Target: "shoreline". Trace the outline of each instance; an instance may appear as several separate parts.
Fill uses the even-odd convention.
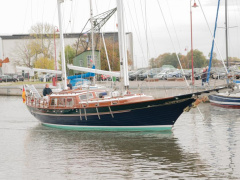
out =
[[[210,82],[210,86],[206,87],[202,86],[201,84],[201,80],[196,80],[195,82],[195,86],[190,85],[192,81],[188,81],[189,85],[190,86],[187,86],[185,81],[172,81],[162,80],[154,82],[138,81],[130,81],[130,83],[129,90],[133,93],[143,93],[151,95],[157,98],[158,97],[175,96],[173,95],[185,94],[191,92],[195,92],[213,88],[217,86],[221,86],[225,84],[226,84],[224,80],[212,80],[211,78]],[[46,83],[48,83],[52,89],[56,88],[54,85],[53,87],[51,82],[21,82],[13,83],[15,82],[11,83],[0,83],[0,96],[21,96],[22,94],[22,89],[24,84],[33,84],[39,92],[41,94]],[[112,82],[110,81],[97,81],[96,85],[97,84],[105,86],[108,88],[112,88]],[[119,88],[121,83],[117,82],[116,83],[115,87]]]

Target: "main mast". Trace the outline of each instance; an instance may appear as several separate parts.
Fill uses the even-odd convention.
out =
[[[90,16],[91,28],[91,32],[92,46],[92,59],[93,63],[95,66],[96,69],[95,57],[95,53],[94,50],[95,52],[94,45],[94,30],[93,17],[92,2],[92,0],[90,0]],[[95,75],[93,78],[93,83],[95,86]]]
[[[126,41],[126,37],[124,23],[123,8],[122,10],[123,5],[122,0],[117,0],[117,4],[118,20],[118,35],[119,45],[120,63],[120,71],[121,80],[123,77],[125,90],[127,90],[129,87],[128,67],[127,56]]]
[[[226,59],[227,71],[228,69],[228,26],[227,13],[228,13],[227,10],[227,0],[225,0],[225,31],[226,45]]]
[[[61,17],[61,3],[65,2],[63,1],[65,0],[57,0],[58,6],[58,16],[59,22],[60,38],[61,52],[62,68],[63,85],[63,89],[66,90],[67,88],[67,79],[66,72],[65,57],[65,49],[64,42],[63,31]]]

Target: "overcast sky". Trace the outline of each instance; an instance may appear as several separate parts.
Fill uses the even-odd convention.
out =
[[[160,4],[177,52],[184,54],[191,49],[190,44],[190,0],[123,0],[124,4],[125,19],[126,25],[126,31],[133,32],[134,56],[137,67],[146,66],[148,63],[147,59],[154,57],[166,52],[175,52],[168,34],[158,3]],[[37,23],[49,23],[58,27],[57,0],[0,0],[0,21],[1,25],[0,32],[1,35],[10,34],[17,34],[28,33],[31,26]],[[63,16],[64,32],[80,32],[90,15],[89,8],[89,0],[66,0],[63,4]],[[230,29],[229,30],[229,56],[234,56],[240,58],[240,0],[228,0],[228,17]],[[204,55],[207,56],[211,49],[211,37],[207,25],[200,7],[192,9],[193,19],[193,44],[194,48],[204,52]],[[201,0],[201,4],[205,13],[208,22],[213,32],[215,20],[218,0]],[[116,7],[116,0],[92,0],[93,4],[93,13],[95,15]],[[225,33],[223,28],[217,28],[216,40],[223,57],[225,58]],[[103,28],[104,32],[111,31],[116,31],[117,18],[115,14],[107,24]],[[218,27],[224,27],[225,0],[221,0],[220,12],[219,13]],[[191,0],[192,5],[195,0]],[[195,1],[199,5],[198,0]],[[216,47],[214,52],[217,52]]]

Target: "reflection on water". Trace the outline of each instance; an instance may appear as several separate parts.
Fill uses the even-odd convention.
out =
[[[200,108],[206,119],[202,119],[200,114],[196,109],[182,115],[172,131],[152,132],[74,132],[48,128],[40,125],[29,113],[19,97],[0,97],[1,120],[0,123],[0,179],[50,179],[54,178],[61,179],[160,179],[181,178],[185,179],[200,178],[238,178],[240,168],[238,160],[239,156],[237,149],[239,149],[240,133],[240,120],[238,111],[212,107],[208,104],[201,105]]]

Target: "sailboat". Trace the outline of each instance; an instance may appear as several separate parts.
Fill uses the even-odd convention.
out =
[[[215,94],[209,95],[209,100],[211,104],[212,105],[221,107],[225,108],[229,108],[240,109],[240,92],[236,90],[235,91],[233,86],[233,90],[230,92],[219,93]],[[226,42],[226,52],[227,68],[227,72],[228,70],[228,31],[227,14],[227,0],[225,0],[225,32],[226,38],[225,36]],[[237,82],[236,80],[235,84]],[[209,71],[210,73],[210,68]],[[239,89],[238,87],[237,89]]]
[[[26,105],[30,113],[44,125],[50,127],[54,127],[63,129],[78,130],[116,130],[125,131],[162,130],[171,129],[185,109],[189,110],[194,104],[199,95],[220,89],[225,87],[209,90],[181,95],[155,99],[151,96],[140,93],[141,94],[133,94],[129,92],[129,86],[127,60],[126,41],[124,37],[125,33],[123,19],[122,0],[117,0],[119,49],[120,55],[120,74],[121,82],[124,82],[124,90],[119,92],[117,91],[109,91],[105,89],[88,89],[84,90],[78,89],[72,90],[68,90],[66,84],[66,74],[63,34],[61,23],[61,9],[60,7],[63,0],[58,0],[58,5],[60,34],[61,46],[62,70],[64,86],[64,90],[60,92],[51,94],[48,99],[40,97],[34,89],[34,87],[30,87],[29,92],[26,98]],[[93,72],[103,71],[94,69]],[[112,76],[114,72],[109,72]]]

